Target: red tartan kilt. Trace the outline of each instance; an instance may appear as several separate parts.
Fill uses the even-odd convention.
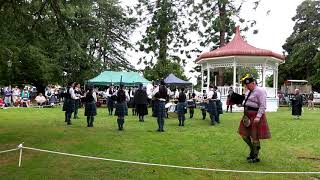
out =
[[[254,123],[254,118],[256,117],[257,113],[258,112],[251,111],[247,112],[247,115],[250,119],[251,126],[247,127],[246,128],[241,119],[238,131],[238,133],[242,136],[248,137],[249,136],[251,137],[253,141],[256,141],[260,139],[270,139],[271,137],[265,114],[263,114],[261,118],[259,123]]]
[[[231,106],[235,104],[231,102],[230,99],[231,98],[227,98],[226,104],[227,106],[231,105]]]

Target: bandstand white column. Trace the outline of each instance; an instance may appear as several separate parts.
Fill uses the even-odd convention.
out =
[[[277,79],[276,74],[276,70],[274,66],[273,73],[273,88],[275,92],[275,94],[277,93],[276,84],[276,77]],[[275,96],[276,96],[277,95],[275,95]]]
[[[265,88],[266,86],[266,63],[264,63],[262,67],[262,87]]]
[[[275,92],[276,90],[275,96],[277,97],[278,83],[278,64],[276,64],[275,67],[275,79],[274,77],[275,81]]]
[[[235,91],[236,85],[236,62],[234,57],[233,70],[233,88]]]
[[[210,69],[208,63],[207,65],[207,92],[209,92],[210,78]]]
[[[201,77],[202,75],[201,80],[201,94],[203,92],[204,88],[204,71],[203,64],[201,64]]]

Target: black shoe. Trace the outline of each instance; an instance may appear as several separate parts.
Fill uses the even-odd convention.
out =
[[[247,160],[249,164],[250,163],[255,163],[260,162],[260,159],[258,158],[254,158]]]
[[[249,159],[253,159],[254,158],[254,154],[255,153],[251,152],[250,153],[246,159],[249,160]]]
[[[161,132],[165,132],[162,128]]]
[[[155,131],[162,132],[160,131],[162,130],[158,129]]]
[[[72,125],[72,123],[70,122],[68,122],[67,125]]]

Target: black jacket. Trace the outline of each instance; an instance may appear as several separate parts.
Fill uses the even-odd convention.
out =
[[[148,99],[146,91],[142,90],[143,89],[139,89],[135,92],[134,97],[134,104],[146,104],[148,103]]]

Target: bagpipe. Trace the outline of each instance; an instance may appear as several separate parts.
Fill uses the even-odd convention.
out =
[[[242,104],[245,98],[245,96],[243,95],[238,94],[234,92],[230,97],[230,102],[232,102],[234,104]]]

